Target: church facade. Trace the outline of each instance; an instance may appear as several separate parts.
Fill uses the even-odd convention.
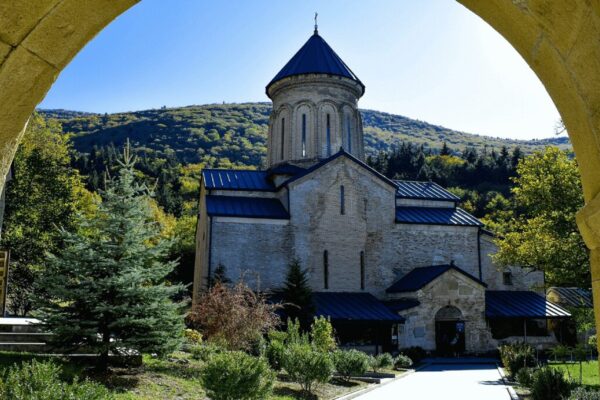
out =
[[[296,259],[308,272],[311,286],[315,294],[316,314],[330,317],[343,343],[371,351],[387,351],[414,346],[441,353],[480,353],[494,350],[500,341],[528,336],[540,343],[554,343],[555,337],[546,328],[548,319],[569,317],[565,310],[547,301],[543,294],[543,276],[541,272],[514,267],[499,269],[493,264],[491,256],[496,250],[492,235],[477,218],[458,207],[459,198],[432,182],[396,181],[383,176],[365,163],[362,123],[357,104],[366,87],[314,29],[315,33],[265,88],[272,101],[273,110],[269,120],[267,169],[254,171],[206,169],[202,172],[194,279],[194,302],[207,286],[212,274],[219,265],[224,266],[230,280],[242,279],[258,290],[276,290],[282,286],[290,263]]]

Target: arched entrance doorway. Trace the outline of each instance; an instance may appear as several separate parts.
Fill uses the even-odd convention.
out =
[[[453,306],[445,306],[438,311],[435,316],[436,351],[440,356],[454,356],[461,354],[465,351],[465,322],[461,311],[457,308]]]

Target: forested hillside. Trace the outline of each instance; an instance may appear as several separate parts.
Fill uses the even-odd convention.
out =
[[[45,117],[57,119],[62,123],[64,132],[73,134],[72,142],[79,153],[91,153],[94,146],[100,147],[112,144],[119,148],[128,138],[134,148],[161,156],[173,156],[181,164],[196,163],[216,167],[259,167],[266,152],[266,135],[271,105],[267,103],[246,103],[242,104],[223,104],[157,109],[126,113],[106,114],[93,114],[62,110],[40,110]],[[504,146],[510,149],[518,146],[526,154],[550,144],[565,148],[571,147],[567,138],[555,138],[540,140],[522,141],[489,137],[465,133],[400,116],[371,110],[362,110],[365,135],[365,147],[367,155],[374,155],[381,151],[388,151],[404,142],[438,151],[445,141],[451,149],[457,152],[471,146],[480,152],[485,148],[498,151]]]

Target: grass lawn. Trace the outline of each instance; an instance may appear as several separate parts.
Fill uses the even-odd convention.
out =
[[[16,353],[0,352],[0,374],[7,368],[17,363],[33,359],[44,360],[51,358],[63,367],[63,379],[70,380],[76,376],[85,377],[102,383],[114,393],[117,400],[159,400],[176,399],[180,400],[205,399],[205,394],[197,377],[202,366],[202,362],[191,358],[188,353],[179,352],[166,360],[155,359],[149,356],[144,356],[143,366],[129,369],[121,368],[112,368],[109,374],[99,375],[88,365],[54,357],[42,356],[24,353]],[[345,383],[333,378],[329,383],[320,385],[315,391],[318,396],[313,399],[328,400],[360,389],[366,386],[365,382],[353,381]],[[289,382],[286,375],[280,374],[275,384],[273,400],[286,400],[303,399],[299,384]]]
[[[582,363],[582,385],[595,388],[600,388],[600,378],[598,366],[598,361],[596,360]],[[580,367],[578,362],[556,363],[552,362],[548,364],[553,368],[563,371],[566,377],[579,384],[579,369]]]

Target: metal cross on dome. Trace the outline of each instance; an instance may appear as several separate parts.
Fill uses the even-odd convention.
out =
[[[319,13],[315,12],[314,20],[315,22],[314,29],[314,33],[317,34],[318,32],[318,24],[317,22],[318,14]]]

